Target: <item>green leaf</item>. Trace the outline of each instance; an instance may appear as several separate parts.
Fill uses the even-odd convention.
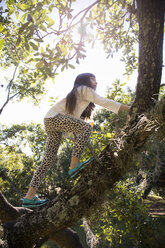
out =
[[[0,25],[0,31],[1,33],[4,29],[5,28],[2,24],[1,22]]]
[[[16,10],[15,14],[17,21],[19,18],[19,12],[17,11]]]
[[[46,17],[46,21],[48,21],[48,25],[47,26],[48,28],[55,24],[54,20],[50,18],[47,16]]]
[[[42,3],[38,3],[35,9],[35,11],[40,11],[41,10],[43,6]]]
[[[9,14],[13,14],[15,9],[14,8],[13,6],[8,3],[6,3],[9,10]]]
[[[29,9],[30,6],[24,3],[20,5],[20,9],[22,10],[26,10]]]
[[[61,72],[63,72],[66,67],[66,65],[64,64],[61,69]]]
[[[42,54],[43,52],[44,54],[44,48],[42,47],[40,49]]]
[[[27,62],[26,60],[26,64],[31,63],[29,62],[33,61],[33,58],[30,58]]]
[[[44,61],[42,60],[40,61],[36,64],[36,67],[39,68],[44,64]]]
[[[2,39],[0,39],[0,54],[1,52],[4,44],[4,40]]]
[[[27,13],[23,14],[20,20],[21,20],[21,23],[24,23],[25,21],[25,19],[27,15]],[[27,23],[28,23],[28,22],[27,21]]]
[[[38,51],[38,46],[32,42],[29,42],[30,46],[35,50]]]
[[[16,46],[19,47],[22,40],[20,35],[19,34],[17,41],[16,42]]]
[[[68,64],[68,65],[70,68],[75,69],[75,66],[71,65],[73,64]]]
[[[30,70],[28,69],[24,69],[23,72],[24,75]]]
[[[42,23],[39,27],[41,30],[46,31],[48,30],[46,28]]]
[[[22,25],[19,29],[19,33],[18,31],[19,34],[23,33],[24,30],[28,27],[29,23],[30,22],[27,22],[23,24]]]
[[[40,42],[44,42],[42,38],[34,38],[35,41]]]
[[[30,47],[28,43],[25,43],[25,49],[29,51],[30,49]]]

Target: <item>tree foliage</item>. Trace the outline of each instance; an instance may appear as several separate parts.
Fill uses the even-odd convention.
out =
[[[90,219],[93,224],[93,228],[97,230],[97,237],[107,240],[105,247],[109,247],[107,246],[111,243],[111,247],[131,247],[135,246],[140,247],[152,247],[151,243],[152,244],[155,238],[153,238],[156,227],[154,230],[154,219],[148,215],[148,210],[145,204],[141,199],[141,193],[137,189],[130,177],[130,179],[120,181],[115,187],[113,191],[108,196],[108,200],[103,204],[102,208],[95,212]]]
[[[77,6],[75,1],[55,1],[51,0],[33,1],[28,0],[25,4],[22,0],[18,2],[12,1],[4,1],[0,10],[1,16],[1,23],[0,29],[1,33],[0,40],[0,47],[1,55],[0,62],[1,68],[8,68],[13,66],[13,79],[9,78],[7,82],[2,82],[1,85],[8,90],[8,96],[6,102],[14,98],[20,100],[26,97],[32,99],[34,103],[38,103],[45,91],[45,81],[50,78],[54,80],[56,74],[68,68],[75,69],[75,63],[80,63],[80,60],[86,58],[86,44],[89,43],[93,46],[96,41],[102,42],[104,49],[107,54],[107,57],[111,56],[121,48],[123,55],[122,59],[126,65],[126,71],[128,74],[132,73],[133,69],[137,67],[137,54],[135,54],[135,45],[138,39],[137,34],[137,29],[136,8],[135,4],[132,0],[122,1],[91,1],[90,5],[83,9],[79,9],[79,5]]]

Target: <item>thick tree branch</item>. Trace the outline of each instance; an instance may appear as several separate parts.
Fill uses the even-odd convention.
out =
[[[53,232],[53,228],[52,231],[48,234],[50,235],[46,236],[42,239],[38,239],[39,241],[40,242],[36,242],[35,248],[42,246],[40,245],[42,244],[49,239],[50,239],[56,243],[59,247],[74,248],[83,248],[82,244],[81,244],[78,236],[77,233],[70,228],[65,228],[67,229],[57,232]],[[27,213],[33,212],[32,210],[23,208],[21,207],[15,207],[10,204],[4,196],[0,190],[0,217],[2,224],[16,220],[19,217]],[[1,242],[0,245],[0,247],[6,247],[6,243]]]
[[[26,213],[32,212],[31,210],[20,207],[13,207],[7,200],[4,196],[0,190],[0,218],[2,223],[4,223],[15,220],[16,219],[20,216]]]

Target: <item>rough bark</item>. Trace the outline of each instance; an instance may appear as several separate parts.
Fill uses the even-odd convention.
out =
[[[77,233],[70,228],[67,228],[63,230],[58,232],[52,230],[50,234],[49,232],[49,236],[44,236],[43,238],[39,238],[35,244],[35,248],[39,247],[45,242],[49,239],[50,239],[56,243],[56,246],[57,244],[59,248],[83,248],[82,244],[81,244]],[[19,217],[27,213],[33,212],[32,210],[23,208],[21,207],[15,207],[11,205],[3,195],[1,191],[0,192],[0,215],[2,224],[16,220]],[[7,243],[4,243],[0,242],[0,247],[9,247]]]
[[[164,28],[163,30],[164,24],[164,4],[165,6],[164,0],[137,0],[138,13],[139,33],[139,51],[138,80],[136,92],[136,98],[133,106],[136,108],[136,112],[142,113],[155,104],[155,99],[157,100],[158,98],[161,79],[162,67],[162,60],[163,38]]]

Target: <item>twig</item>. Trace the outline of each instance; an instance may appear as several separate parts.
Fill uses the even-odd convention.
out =
[[[12,99],[17,95],[20,93],[18,92],[12,96],[10,98],[10,94],[14,79],[15,79],[16,72],[18,67],[18,65],[16,65],[13,75],[12,80],[11,78],[10,82],[7,87],[8,92],[6,101],[5,102],[1,108],[0,110],[0,114],[1,114],[4,108],[8,103],[11,99]]]
[[[8,181],[12,187],[14,191],[18,193],[20,196],[24,196],[24,194],[17,189],[15,185],[11,180],[9,177],[4,174],[2,175],[0,175],[0,177],[4,180]]]

